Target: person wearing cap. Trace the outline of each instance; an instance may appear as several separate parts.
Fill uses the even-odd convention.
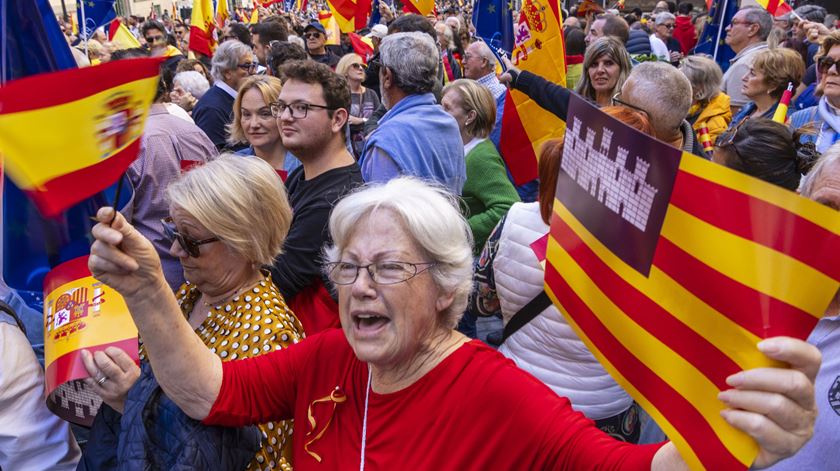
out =
[[[385,25],[380,24],[376,24],[371,27],[370,33],[365,36],[370,39],[373,45],[374,53],[378,53],[381,42],[383,38],[387,35],[388,29]]]
[[[303,34],[305,41],[307,52],[312,60],[329,66],[334,69],[340,59],[340,57],[327,50],[325,46],[327,36],[325,28],[320,22],[312,21],[306,27]]]

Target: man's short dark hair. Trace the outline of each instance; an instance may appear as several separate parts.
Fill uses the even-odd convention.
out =
[[[332,116],[334,109],[343,108],[349,111],[351,104],[351,95],[349,87],[345,78],[337,75],[329,66],[310,60],[298,60],[285,63],[280,71],[284,83],[291,79],[308,84],[317,84],[322,86],[325,103],[330,110],[328,115]]]
[[[288,41],[288,32],[284,26],[278,22],[273,21],[271,22],[262,22],[255,25],[252,30],[252,35],[259,35],[261,43],[266,46],[272,41]]]
[[[149,57],[150,55],[148,50],[141,48],[130,48],[114,51],[111,55],[111,61],[127,59]]]
[[[420,32],[425,33],[431,36],[433,41],[437,42],[437,35],[435,29],[426,17],[418,14],[406,14],[396,19],[389,25],[388,34],[403,32]]]
[[[297,60],[304,60],[308,59],[307,53],[300,45],[287,42],[278,41],[270,44],[270,48],[267,55],[266,62],[273,75],[277,77],[281,77],[282,67],[286,62]]]
[[[616,15],[610,14],[605,14],[598,18],[605,21],[602,31],[604,35],[612,36],[620,40],[624,44],[626,44],[629,38],[629,27],[626,21],[622,18]]]
[[[677,9],[679,14],[682,15],[689,15],[693,10],[693,4],[687,1],[683,1],[685,2],[679,4]]]
[[[236,39],[245,44],[249,46],[253,46],[252,41],[251,33],[247,27],[241,23],[236,22],[228,24],[228,26],[232,35],[236,37]]]
[[[577,55],[583,55],[586,49],[585,36],[584,32],[579,28],[575,27],[571,27],[566,29],[564,34],[566,53],[568,56]]]
[[[144,37],[148,31],[152,29],[156,29],[162,33],[165,37],[168,36],[167,30],[162,23],[156,20],[147,20],[141,27],[141,33]]]

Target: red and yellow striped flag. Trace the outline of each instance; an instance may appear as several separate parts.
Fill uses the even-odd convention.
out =
[[[136,59],[108,63],[99,66],[38,75],[10,82],[0,89],[0,152],[6,159],[7,172],[17,186],[30,195],[43,214],[52,216],[113,184],[137,156],[145,121],[158,85],[159,59]]]
[[[217,42],[214,35],[215,25],[214,10],[211,0],[194,0],[190,23],[189,50],[211,57],[216,48]]]
[[[372,1],[368,0],[328,0],[327,3],[342,33],[350,33],[366,27],[371,10]]]
[[[837,212],[778,187],[673,148],[624,125],[574,95],[571,103],[547,252],[546,291],[599,361],[665,431],[692,469],[731,470],[748,469],[757,455],[758,446],[749,436],[728,425],[719,414],[726,406],[716,398],[719,391],[729,389],[724,379],[739,371],[774,364],[755,347],[761,339],[782,334],[805,340],[840,287],[840,221]]]
[[[434,0],[403,0],[403,8],[404,12],[409,13],[416,13],[425,16],[432,12],[435,8],[435,4]]]
[[[756,0],[758,5],[766,9],[771,15],[775,16],[779,16],[783,15],[792,11],[792,7],[784,0]]]
[[[782,96],[772,118],[773,121],[784,124],[787,120],[787,115],[790,103],[792,98],[794,87],[792,82],[790,82],[787,87]]]
[[[519,185],[534,180],[537,176],[537,160],[541,146],[546,140],[563,136],[564,122],[519,91],[508,91],[505,99],[500,146],[500,152],[505,160],[515,183]],[[512,61],[519,69],[534,73],[554,83],[565,84],[566,69],[564,41],[561,33],[563,21],[558,0],[541,1],[535,0],[524,0],[518,21],[514,26],[514,38],[515,46],[512,53]]]

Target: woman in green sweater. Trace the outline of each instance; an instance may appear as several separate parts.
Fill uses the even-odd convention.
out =
[[[474,254],[477,256],[489,235],[500,219],[505,215],[512,204],[521,200],[514,187],[508,178],[505,165],[495,146],[488,138],[495,122],[496,104],[490,91],[472,79],[459,79],[450,83],[444,88],[441,103],[444,110],[454,117],[458,123],[463,143],[466,162],[466,181],[462,190],[463,208],[474,237]]]

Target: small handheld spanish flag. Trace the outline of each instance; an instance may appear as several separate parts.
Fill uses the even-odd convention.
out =
[[[113,184],[137,157],[145,122],[158,85],[159,58],[148,58],[117,61],[98,66],[37,75],[9,82],[0,89],[0,153],[4,158],[9,176],[19,188],[29,195],[44,216],[55,216],[73,205]]]
[[[702,145],[704,152],[709,153],[713,152],[713,145],[707,125],[704,123],[702,127],[699,130],[699,139]]]
[[[790,81],[787,87],[782,96],[774,114],[772,120],[776,122],[784,124],[787,118],[787,113],[791,100],[793,93],[794,84]]]

